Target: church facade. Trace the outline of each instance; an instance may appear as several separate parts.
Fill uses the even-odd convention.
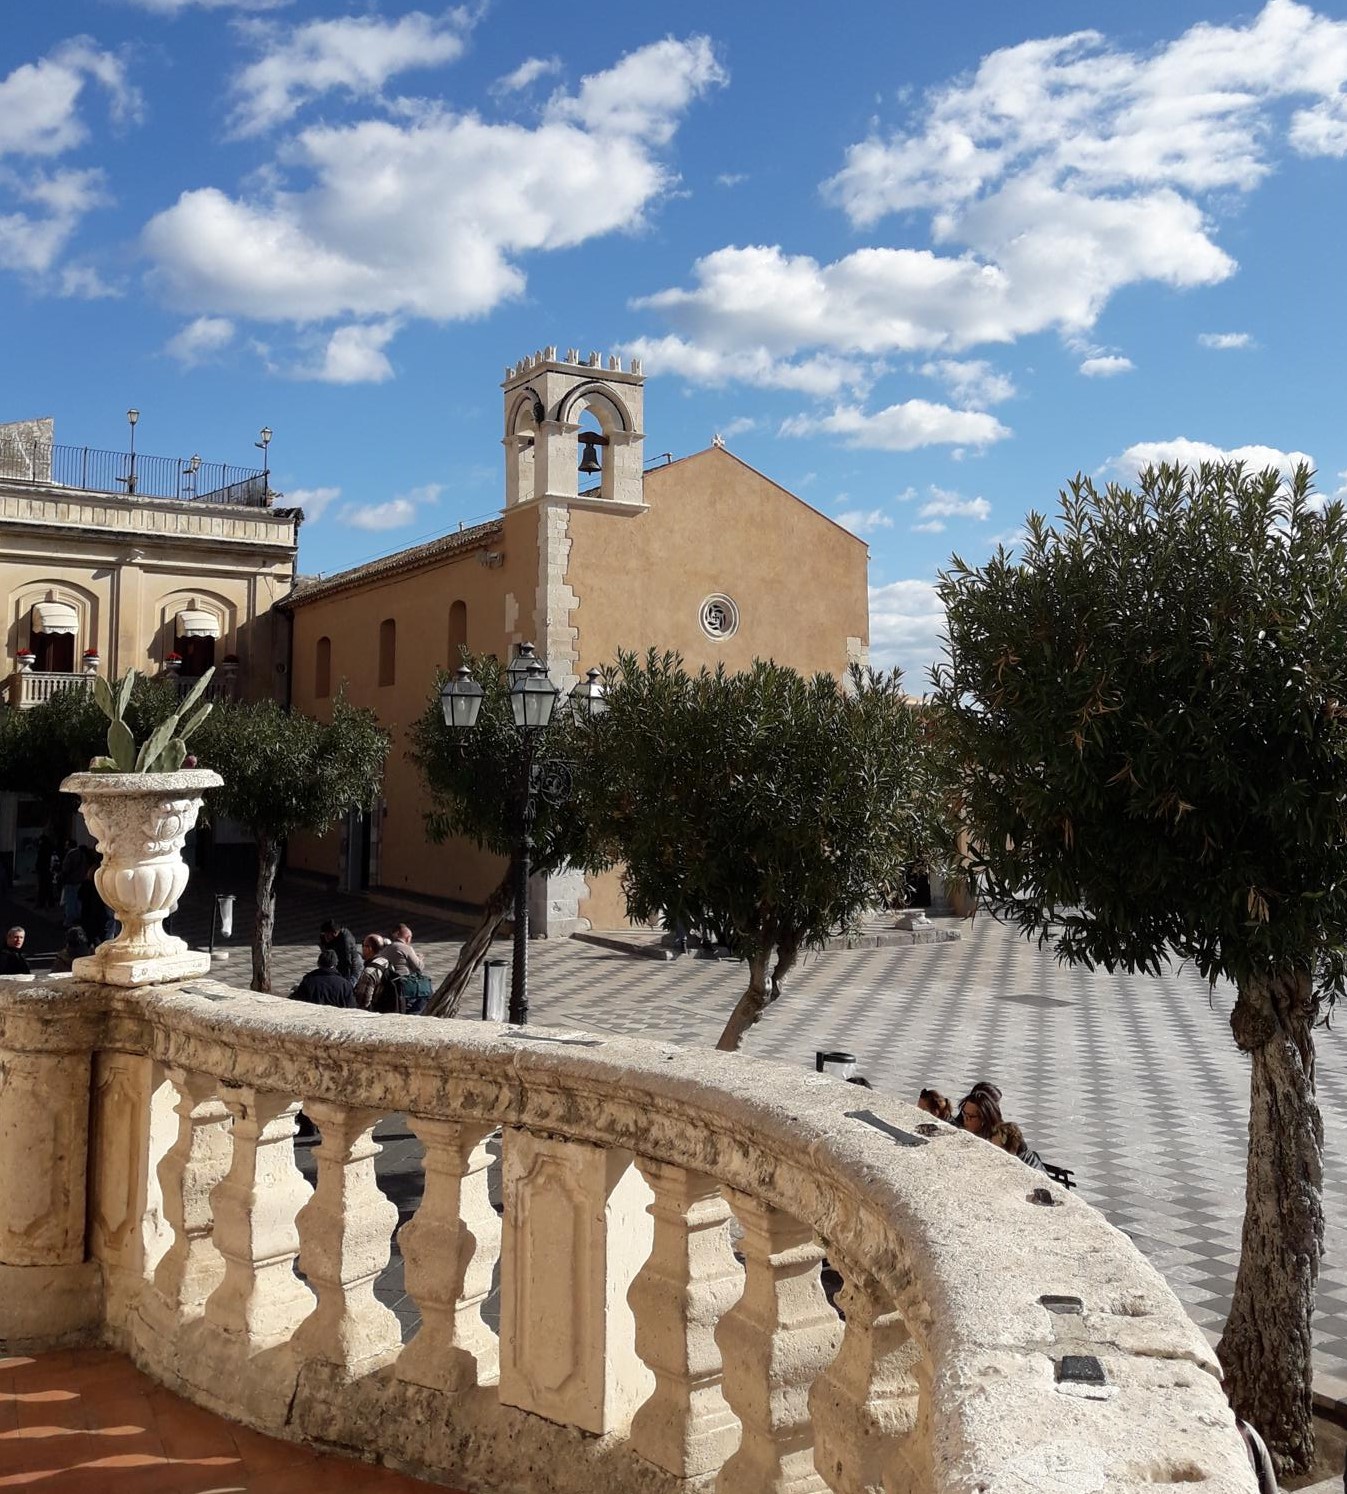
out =
[[[321,716],[340,688],[354,704],[371,707],[395,733],[382,804],[323,838],[298,838],[291,846],[291,865],[335,878],[342,885],[478,905],[501,879],[502,863],[459,841],[435,846],[424,837],[423,792],[415,767],[403,756],[400,737],[426,706],[440,669],[459,666],[461,648],[507,659],[519,643],[532,642],[564,693],[592,666],[611,664],[620,650],[673,649],[689,664],[746,668],[756,657],[839,676],[868,655],[867,547],[865,543],[729,452],[720,441],[693,455],[647,467],[644,446],[644,382],[640,368],[548,349],[509,368],[504,384],[505,503],[499,518],[300,587],[280,607],[292,617],[291,689],[294,708]],[[588,879],[572,872],[534,887],[533,912],[538,933],[562,934],[585,925],[608,929],[626,921],[615,874]],[[598,485],[581,489],[584,472]]]

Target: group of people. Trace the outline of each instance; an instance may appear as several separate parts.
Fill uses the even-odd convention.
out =
[[[98,893],[95,874],[102,858],[94,847],[81,845],[68,836],[62,847],[52,835],[45,833],[38,840],[36,851],[36,908],[59,907],[66,931],[64,946],[53,963],[53,970],[68,970],[74,960],[88,954],[114,932],[114,923],[111,912]]]
[[[413,933],[406,923],[400,923],[390,936],[370,932],[359,944],[350,930],[329,919],[321,926],[316,967],[303,977],[290,994],[293,999],[320,1005],[358,1009],[377,1014],[420,1014],[425,1011],[433,990],[420,953],[413,946]]]
[[[1021,1126],[1004,1118],[1002,1110],[1003,1091],[991,1081],[982,1080],[976,1083],[955,1107],[945,1095],[933,1089],[922,1089],[918,1101],[918,1108],[956,1127],[970,1132],[1009,1152],[1030,1167],[1043,1171],[1043,1164],[1037,1152],[1028,1146]]]

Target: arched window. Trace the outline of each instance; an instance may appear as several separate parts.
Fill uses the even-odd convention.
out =
[[[316,699],[328,698],[331,693],[331,639],[325,635],[317,641],[315,657],[315,675],[314,692]]]
[[[380,624],[379,646],[378,680],[379,686],[390,686],[395,683],[396,663],[396,622],[392,619],[386,619]]]
[[[457,600],[450,606],[448,628],[448,667],[451,671],[456,669],[464,662],[462,652],[467,646],[467,610],[465,601]]]

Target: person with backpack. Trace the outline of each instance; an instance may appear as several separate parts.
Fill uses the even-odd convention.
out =
[[[432,982],[425,972],[424,963],[420,955],[412,946],[412,932],[403,922],[396,929],[393,938],[385,943],[383,951],[401,991],[406,1011],[411,1014],[423,1014],[433,993]]]
[[[378,934],[370,933],[362,943],[363,970],[355,986],[355,1002],[358,1007],[374,1014],[404,1014],[407,1008],[398,977],[392,968],[387,952],[390,941]]]

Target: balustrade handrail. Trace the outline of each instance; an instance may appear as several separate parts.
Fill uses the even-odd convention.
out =
[[[1007,1155],[896,1100],[777,1063],[567,1029],[513,1028],[319,1009],[201,981],[129,992],[58,978],[38,984],[0,979],[0,1053],[19,1073],[89,1063],[99,1121],[88,1157],[104,1292],[100,1328],[170,1386],[265,1430],[335,1443],[476,1487],[519,1486],[545,1465],[536,1488],[747,1491],[780,1487],[952,1494],[977,1488],[1058,1489],[1075,1468],[1077,1488],[1113,1491],[1200,1478],[1209,1494],[1246,1494],[1254,1488],[1208,1345],[1157,1272],[1097,1212]],[[427,1146],[427,1191],[407,1251],[408,1291],[423,1290],[425,1324],[409,1346],[368,1348],[378,1323],[365,1280],[390,1227],[373,1184],[373,1120],[402,1112]],[[637,1350],[618,1333],[594,1408],[568,1414],[579,1373],[556,1347],[558,1299],[593,1316],[574,1353],[608,1328],[624,1239],[639,1232],[626,1179],[639,1169],[657,1231],[631,1287]],[[506,1138],[501,1368],[495,1385],[474,1323],[492,1220],[464,1202],[481,1168],[480,1141],[499,1127]],[[156,1160],[175,1243],[119,1276],[129,1217],[147,1239],[154,1185],[125,1183],[127,1146],[153,1172],[152,1098],[169,1077],[179,1097],[177,1141]],[[163,1316],[163,1265],[178,1291],[207,1226],[185,1201],[190,1167],[207,1167],[221,1267],[205,1305]],[[283,1166],[296,1096],[323,1129],[317,1190],[308,1200]],[[722,1196],[743,1225],[744,1300],[728,1308],[726,1250],[713,1270],[696,1240],[724,1220]],[[0,1156],[0,1298],[27,1259],[4,1215],[18,1172]],[[295,1305],[296,1284],[276,1218],[295,1208],[300,1266],[317,1288],[317,1308]],[[845,1279],[846,1334],[817,1287],[821,1252]],[[199,1147],[211,1125],[224,1135],[224,1106],[233,1118],[229,1175]],[[713,1301],[724,1370],[706,1370]],[[240,1390],[239,1364],[250,1382],[281,1374],[266,1396]],[[435,1287],[431,1229],[454,1291]],[[605,1248],[608,1289],[585,1274]],[[622,1378],[639,1371],[642,1389],[624,1404]],[[809,1396],[820,1474],[811,1472]],[[347,1213],[358,1183],[369,1206]],[[643,1394],[661,1410],[642,1421]]]
[[[0,435],[0,479],[46,484],[81,491],[145,499],[163,499],[234,506],[268,507],[273,498],[267,470],[225,463],[203,461],[198,457],[180,458],[20,440],[12,435]]]

